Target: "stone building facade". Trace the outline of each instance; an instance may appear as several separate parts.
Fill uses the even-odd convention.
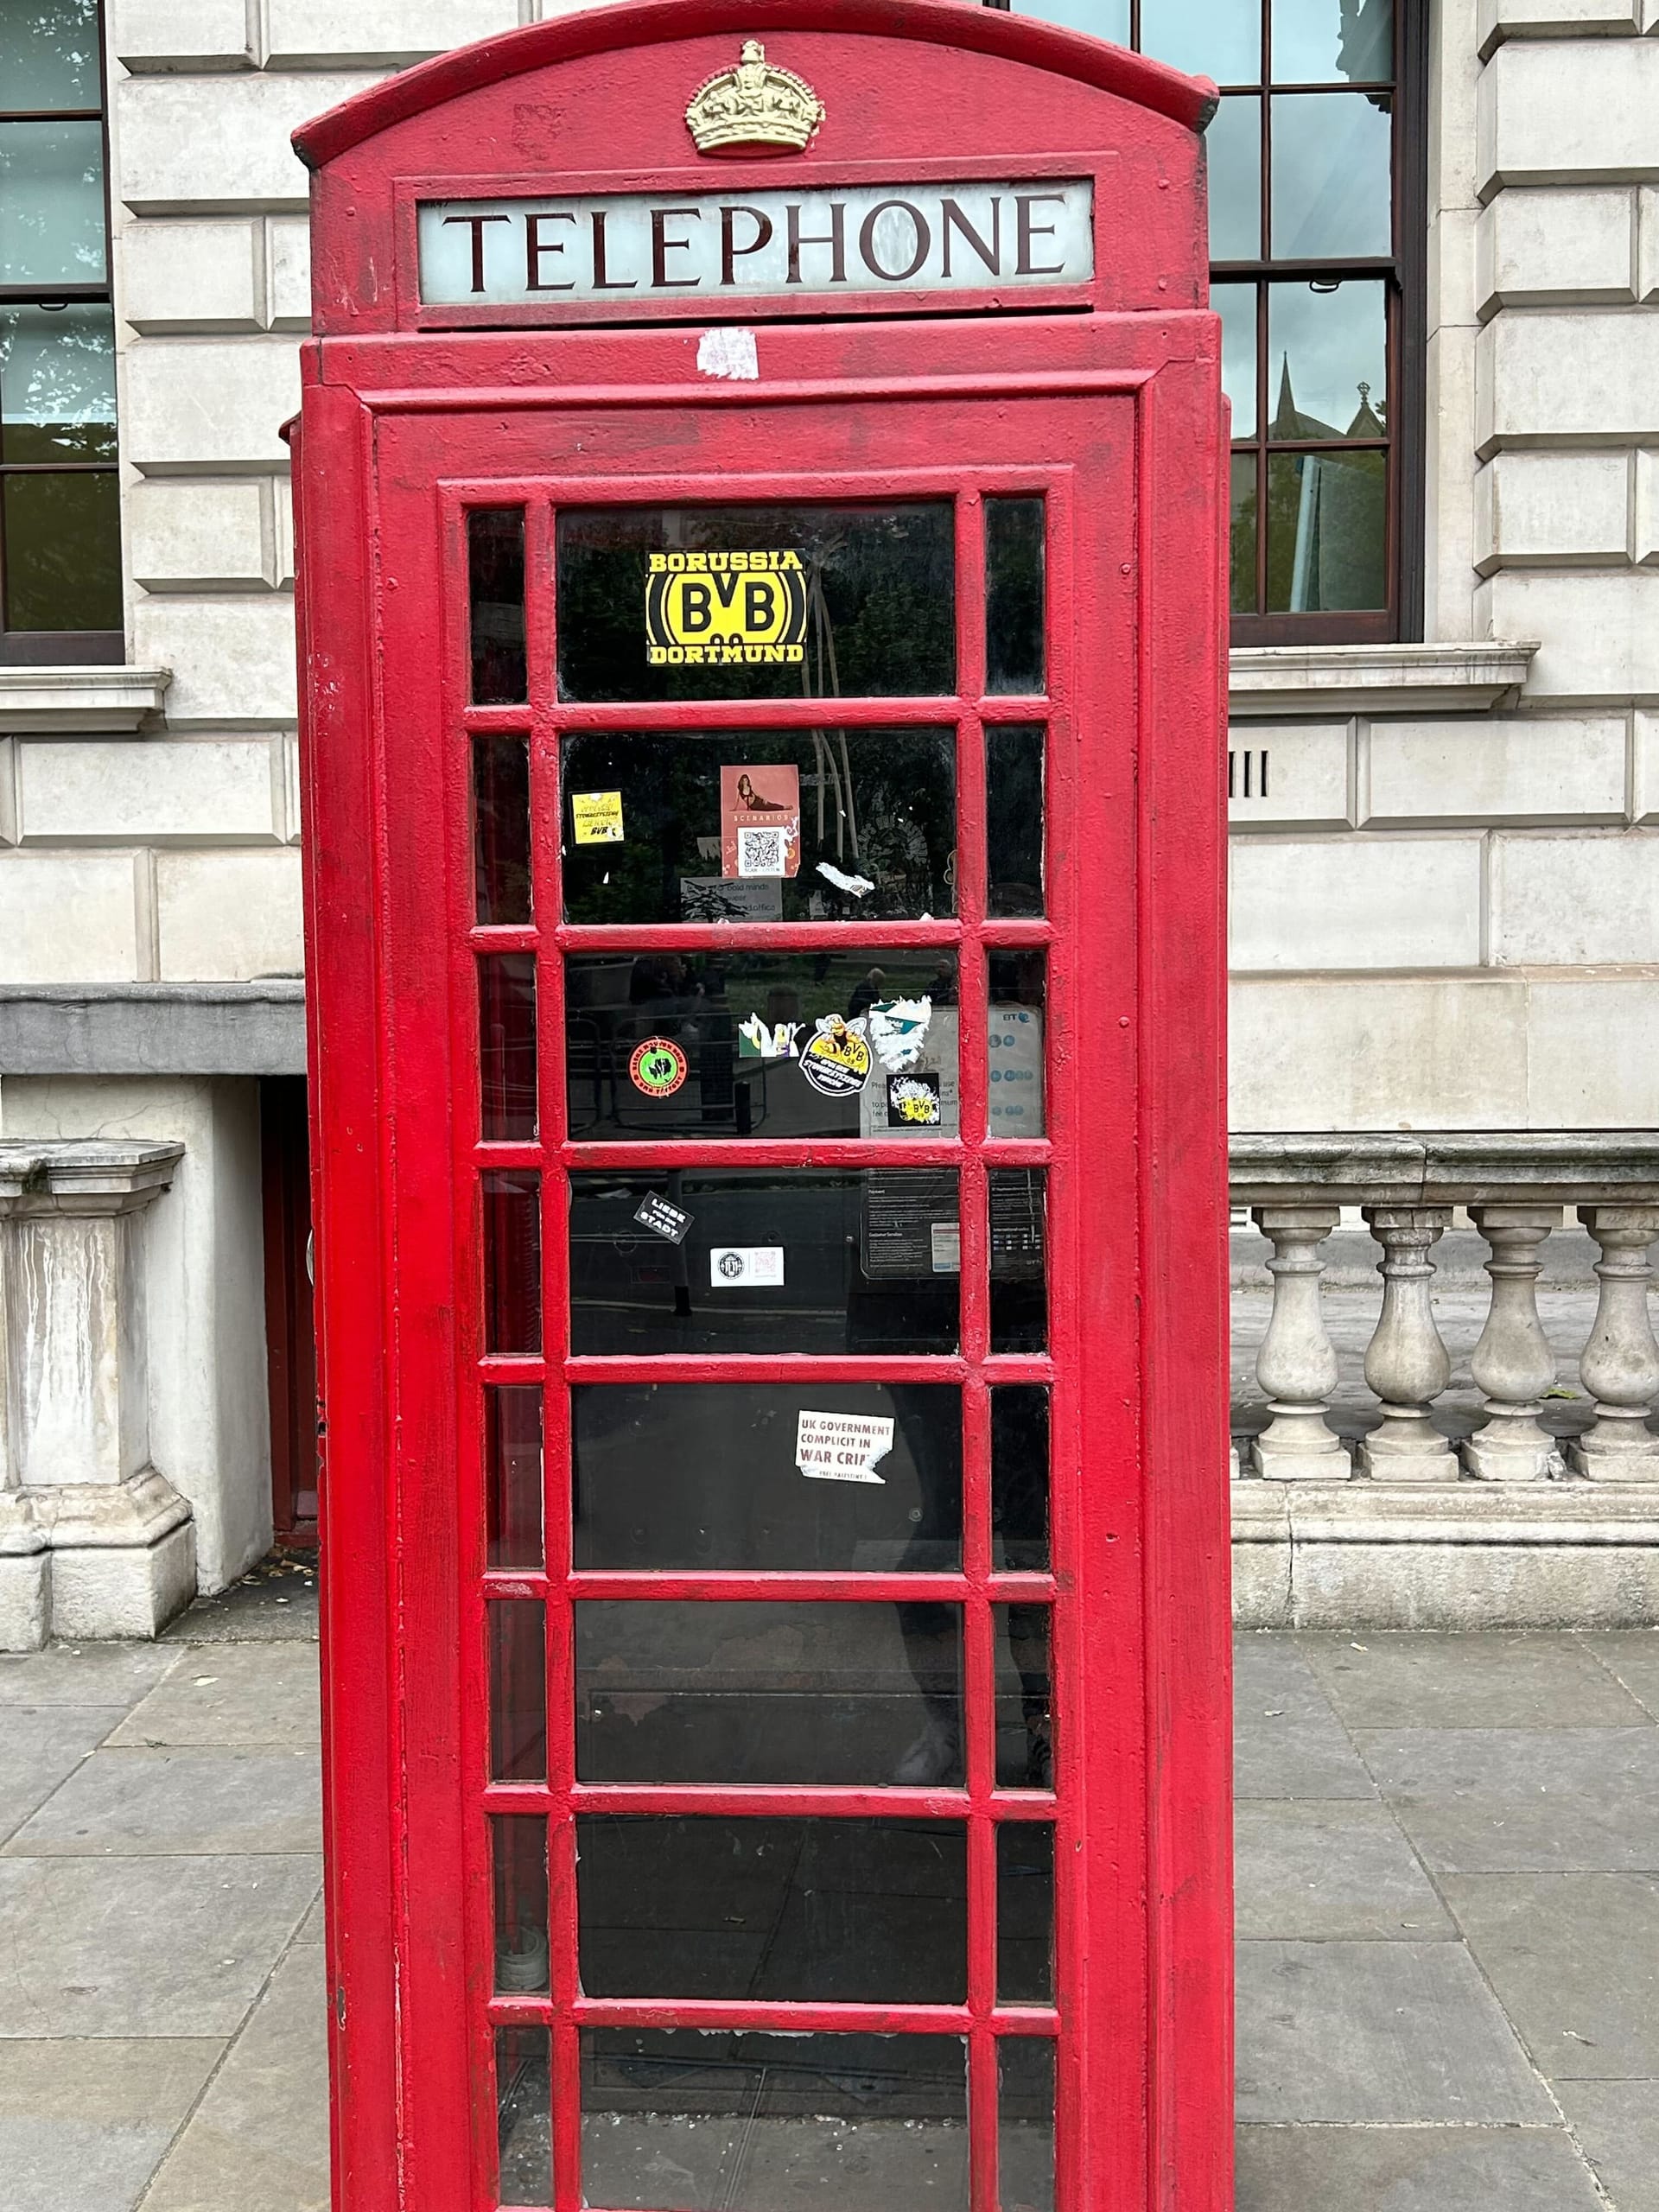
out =
[[[394,69],[524,20],[533,0],[109,0],[102,18],[120,543],[120,628],[103,658],[54,652],[13,624],[0,666],[0,1649],[48,1635],[148,1632],[194,1586],[220,1588],[269,1545],[276,1457],[279,1520],[303,1520],[305,1437],[293,1433],[303,1236],[295,1229],[292,1087],[304,1071],[288,417],[308,319],[307,175],[288,143],[294,127]],[[1299,1208],[1305,1274],[1340,1205],[1401,1207],[1437,1231],[1457,1204],[1544,1213],[1618,1203],[1640,1217],[1621,1247],[1638,1264],[1659,1223],[1641,1134],[1659,1123],[1659,8],[1654,0],[1395,0],[1415,89],[1394,95],[1394,202],[1402,309],[1390,323],[1388,402],[1360,384],[1357,402],[1412,446],[1394,484],[1394,617],[1370,621],[1242,622],[1232,671],[1233,1121],[1255,1163],[1239,1185],[1267,1228]],[[1433,1510],[1489,1563],[1512,1538],[1540,1569],[1503,1580],[1495,1617],[1547,1615],[1549,1561],[1599,1529],[1614,1564],[1582,1601],[1597,1618],[1659,1618],[1659,1531],[1646,1504],[1654,1454],[1636,1451],[1608,1480],[1533,1481],[1495,1535],[1491,1486],[1440,1468]],[[1252,1446],[1257,1617],[1284,1612],[1299,1473]],[[1376,1539],[1378,1483],[1351,1482],[1347,1451],[1327,1454],[1314,1486],[1353,1540],[1424,1549],[1422,1489]],[[1323,1423],[1321,1330],[1285,1294],[1277,1396]],[[1425,1175],[1422,1135],[1491,1138],[1484,1168]],[[1627,1289],[1626,1413],[1651,1387]],[[1282,1138],[1363,1137],[1376,1170]],[[1487,1400],[1524,1408],[1537,1394],[1488,1363]],[[1430,1567],[1388,1604],[1433,1617]],[[1112,31],[1108,6],[1062,0],[1065,21]],[[92,10],[64,0],[35,14],[85,34]],[[1215,37],[1228,34],[1253,0],[1214,0]],[[1376,0],[1330,0],[1347,37]],[[0,166],[0,213],[28,179]],[[1204,66],[1202,32],[1172,57]]]

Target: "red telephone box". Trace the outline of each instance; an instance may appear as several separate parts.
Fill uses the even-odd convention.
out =
[[[543,22],[396,76],[298,134],[315,183],[315,313],[300,436],[313,1091],[325,1469],[327,1836],[336,2203],[354,2212],[651,2208],[1216,2212],[1230,2200],[1220,756],[1224,428],[1205,272],[1201,138],[1212,90],[1076,34],[941,0],[645,0]]]

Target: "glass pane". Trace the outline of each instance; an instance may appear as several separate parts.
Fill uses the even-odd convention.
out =
[[[1272,0],[1271,32],[1274,79],[1280,83],[1317,83],[1342,80],[1355,84],[1386,82],[1394,77],[1392,0]]]
[[[484,1141],[531,1141],[537,1134],[536,963],[533,954],[487,955],[480,958],[480,1042],[482,1138]]]
[[[7,108],[23,112],[54,109],[99,109],[102,103],[98,0],[12,0],[0,10],[0,93]]]
[[[1222,320],[1223,386],[1232,410],[1231,435],[1236,440],[1255,437],[1256,426],[1256,337],[1257,287],[1250,283],[1222,283],[1211,286],[1211,304]]]
[[[1220,85],[1251,85],[1260,80],[1261,16],[1252,0],[1141,0],[1140,49],[1144,53],[1191,73],[1205,74]]]
[[[576,1603],[577,1774],[583,1782],[672,1782],[846,1785],[962,1786],[961,1607],[950,1604],[651,1602]]]
[[[1357,280],[1331,285],[1274,284],[1268,287],[1269,437],[1284,442],[1380,438],[1387,435],[1387,334],[1384,287],[1380,282]]]
[[[1044,1066],[1046,955],[1039,951],[992,950],[988,957],[990,1001],[988,1027],[988,1135],[993,1139],[1039,1139],[1045,1135]]]
[[[1387,606],[1385,454],[1376,451],[1309,454],[1273,453],[1268,459],[1268,611],[1382,609]]]
[[[503,1994],[531,1994],[547,1991],[550,1986],[549,1904],[546,1821],[541,1818],[513,1815],[494,1818],[491,1822],[493,1859],[494,1931],[494,1988]]]
[[[810,505],[566,510],[557,522],[559,674],[562,697],[583,700],[938,695],[954,689],[954,516],[948,500],[876,507]]]
[[[954,954],[916,951],[782,954],[747,950],[574,957],[566,962],[566,1065],[569,1135],[576,1140],[835,1136],[954,1136],[957,1127],[956,973]],[[887,1075],[905,1064],[928,1075],[939,1112],[931,1122],[891,1116]]]
[[[1004,1822],[997,1827],[997,1995],[999,2003],[1049,2003],[1053,1999],[1054,1828],[1047,1822]]]
[[[1027,14],[1128,47],[1130,41],[1129,0],[1039,0],[1039,4],[1028,4],[1027,0],[1012,0],[1013,11]]]
[[[953,1170],[737,1171],[690,1169],[633,1174],[583,1173],[572,1176],[570,1218],[571,1350],[579,1354],[844,1352],[952,1353],[959,1343],[957,1184]]]
[[[123,630],[124,618],[120,564],[118,479],[113,471],[10,476],[0,480],[3,505],[4,626],[16,631]]]
[[[550,2110],[550,2035],[545,2027],[497,2027],[495,2045],[500,2203],[514,2207],[548,2207],[552,2203]]]
[[[1234,453],[1230,465],[1230,608],[1235,613],[1256,612],[1257,484],[1257,460],[1255,452]]]
[[[102,285],[106,280],[103,126],[98,120],[0,122],[0,285]],[[0,95],[11,105],[11,87],[0,81]]]
[[[588,1815],[577,1816],[577,1887],[581,1984],[586,1995],[830,2002],[961,2004],[966,1996],[966,1824],[951,1821]]]
[[[1052,1722],[1050,1673],[1050,1613],[1046,1605],[1000,1604],[993,1606],[995,1675],[996,1747],[995,1781],[998,1788],[1052,1789]]]
[[[1255,260],[1261,257],[1261,118],[1259,98],[1252,95],[1224,98],[1205,135],[1208,171],[1209,249],[1211,261]]]
[[[523,736],[488,734],[474,740],[474,857],[477,922],[481,925],[526,925],[532,919],[528,745]]]
[[[960,1566],[962,1461],[960,1393],[954,1385],[825,1384],[806,1381],[787,1384],[581,1385],[572,1391],[575,1563],[578,1568],[952,1572]],[[853,1416],[864,1451],[849,1466],[822,1464],[834,1416]]]
[[[1044,691],[1046,680],[1046,500],[1039,497],[991,497],[985,499],[986,624],[987,693],[994,695],[1036,695]]]
[[[9,462],[112,461],[117,458],[113,318],[109,306],[71,303],[58,308],[29,305],[0,308],[0,452]]]
[[[542,1393],[539,1386],[486,1386],[484,1396],[486,1419],[487,1564],[492,1570],[539,1572],[543,1563]]]
[[[1046,1346],[1046,1170],[991,1168],[988,1173],[992,1278],[990,1303],[991,1350],[995,1352],[1041,1352]]]
[[[541,1348],[541,1238],[539,1209],[539,1177],[532,1173],[499,1172],[482,1176],[486,1322],[484,1350],[489,1353],[535,1353]]]
[[[1045,780],[1045,730],[1038,724],[990,728],[987,733],[988,913],[992,917],[1039,917],[1044,912]]]
[[[942,2212],[968,2212],[966,2050],[960,2039],[938,2037],[632,2030],[583,2031],[582,2036],[582,2202],[622,2212],[777,2212],[811,2203],[828,2212],[889,2212],[916,2202]]]
[[[502,1781],[539,1781],[546,1775],[546,1707],[543,1605],[538,1599],[492,1602],[486,1608],[489,1621],[492,1778]]]
[[[565,739],[561,753],[564,815],[563,885],[567,919],[585,924],[736,920],[862,919],[954,914],[956,740],[954,729],[831,729],[803,731],[585,734]]]
[[[528,698],[525,632],[524,513],[521,509],[472,510],[467,518],[469,567],[472,697],[477,704],[517,703]]]
[[[1392,102],[1387,96],[1336,92],[1274,96],[1271,105],[1272,166],[1271,250],[1274,257],[1309,259],[1389,255],[1392,235],[1390,177]]]
[[[991,1453],[993,1564],[996,1569],[1043,1571],[1049,1567],[1049,1395],[1041,1386],[1004,1385],[991,1391]]]
[[[1055,2212],[1055,2052],[1052,2042],[1044,2037],[999,2037],[999,2167],[1001,2202],[1007,2212]]]

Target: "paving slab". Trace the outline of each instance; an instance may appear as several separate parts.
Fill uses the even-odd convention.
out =
[[[1659,1629],[1602,1632],[1584,1637],[1584,1644],[1643,1705],[1649,1713],[1659,1719]]]
[[[81,2040],[11,2040],[0,2050],[0,2200],[7,2212],[132,2212],[160,2158],[182,2122],[226,2047],[219,2039],[99,2038]]]
[[[1641,1725],[1646,1716],[1630,1692],[1612,1678],[1594,1651],[1573,1637],[1369,1631],[1359,1637],[1303,1633],[1296,1640],[1338,1715],[1351,1728],[1537,1728]],[[1659,1652],[1656,1652],[1656,1686],[1659,1688]]]
[[[1646,1725],[1639,1728],[1355,1731],[1355,1739],[1378,1785],[1431,1872],[1659,1871],[1659,1728]]]
[[[1323,1939],[1457,1940],[1457,1931],[1388,1807],[1371,1802],[1262,1800],[1242,1800],[1235,1809],[1236,1923],[1240,1936]]]
[[[319,1894],[294,1939],[296,1943],[321,1945],[324,1942],[326,1934],[324,1898]]]
[[[311,1747],[320,1743],[320,1707],[317,1648],[310,1643],[217,1645],[188,1659],[140,1701],[109,1737],[111,1745],[206,1745]]]
[[[315,1555],[276,1553],[222,1592],[197,1599],[162,1632],[164,1642],[192,1643],[315,1642],[318,1632],[318,1573]]]
[[[1659,2080],[1624,2082],[1562,2082],[1554,2090],[1574,2137],[1617,2212],[1659,2212]]]
[[[1554,2109],[1468,1954],[1459,1946],[1445,1942],[1246,1942],[1238,1948],[1238,2117],[1243,2120],[1392,2124],[1431,2123],[1549,2123]]]
[[[282,1961],[200,2106],[162,2165],[143,2208],[148,2212],[327,2212],[329,2193],[325,2003],[322,1955],[315,1946],[296,1947]]]
[[[315,1856],[292,1857],[0,1859],[0,2038],[93,2036],[224,2037],[234,2034],[314,1897],[321,1875]]]
[[[248,1854],[316,1852],[320,1847],[320,1761],[315,1752],[223,1749],[127,1749],[93,1753],[4,1847],[4,1856]]]
[[[54,1645],[34,1653],[0,1656],[0,1708],[54,1705],[130,1707],[179,1663],[181,1653],[151,1643],[90,1643],[77,1645]]]
[[[1446,1876],[1440,1885],[1450,1910],[1541,2071],[1551,2079],[1659,2079],[1659,1878],[1638,1873],[1536,1874]]]
[[[1375,1786],[1305,1657],[1287,1634],[1250,1634],[1237,1638],[1235,1659],[1235,1793],[1240,1798],[1369,1798],[1376,1796]]]
[[[7,1708],[0,1727],[0,1842],[19,1827],[101,1742],[117,1719],[119,1707],[56,1707]]]
[[[1607,2212],[1586,2166],[1564,2131],[1557,2129],[1251,2127],[1238,2131],[1236,2212]]]

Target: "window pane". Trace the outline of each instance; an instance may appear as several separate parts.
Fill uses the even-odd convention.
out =
[[[481,1136],[485,1142],[533,1141],[537,1132],[536,963],[533,954],[486,955],[479,959]]]
[[[112,461],[117,458],[113,318],[109,306],[72,303],[56,310],[35,306],[0,307],[0,456],[10,462]]]
[[[965,2047],[959,2039],[935,2037],[628,2030],[584,2031],[582,2035],[582,2202],[624,2212],[775,2212],[810,2203],[824,2212],[885,2212],[916,2202],[936,2212],[966,2212],[969,2202]]]
[[[1130,39],[1129,0],[1039,0],[1039,4],[1027,4],[1027,0],[1012,0],[1013,12],[1026,13],[1127,47]]]
[[[1220,85],[1249,85],[1260,79],[1260,10],[1255,0],[1141,0],[1141,51],[1189,73],[1207,75]]]
[[[787,1384],[579,1385],[572,1391],[574,1560],[578,1569],[950,1572],[960,1567],[962,1443],[960,1391],[952,1384],[827,1384],[805,1380]],[[852,1416],[867,1444],[862,1466],[826,1470],[820,1461],[834,1416]]]
[[[787,1785],[962,1786],[961,1607],[948,1604],[627,1601],[575,1604],[577,1778],[591,1783],[675,1782]]]
[[[106,278],[103,127],[98,121],[20,121],[0,123],[0,285],[102,284]],[[0,95],[11,105],[11,87],[0,79]]]
[[[1317,83],[1343,79],[1354,84],[1389,81],[1394,74],[1392,8],[1389,0],[1272,0],[1271,29],[1274,78],[1279,83]]]
[[[539,1817],[512,1815],[494,1818],[491,1822],[493,1862],[495,1989],[504,1994],[531,1994],[547,1991],[550,1986],[549,1905],[546,1821]]]
[[[1041,725],[1019,725],[987,730],[988,913],[993,917],[1035,917],[1044,912],[1045,789],[1045,731]]]
[[[991,1255],[991,1348],[994,1352],[1041,1351],[1046,1346],[1046,1313],[1045,1240],[1046,1170],[992,1168],[988,1173]]]
[[[538,1176],[499,1171],[481,1177],[484,1230],[485,1306],[485,1351],[491,1353],[528,1354],[541,1350],[541,1244]]]
[[[472,697],[476,703],[518,703],[528,698],[525,635],[524,514],[521,509],[474,510],[467,517],[470,594]]]
[[[0,93],[7,108],[22,112],[59,109],[99,109],[103,101],[99,56],[99,16],[96,0],[12,0],[0,10]]]
[[[543,1563],[542,1393],[539,1386],[511,1385],[485,1389],[487,1564],[492,1570],[539,1572]]]
[[[1230,462],[1230,607],[1233,613],[1256,612],[1257,459],[1254,453],[1234,454]]]
[[[1040,1386],[1004,1385],[991,1391],[991,1451],[993,1565],[995,1569],[1042,1571],[1049,1567],[1049,1402],[1047,1390]]]
[[[491,1773],[493,1780],[537,1781],[546,1775],[546,1708],[543,1605],[539,1599],[492,1602],[488,1606],[491,1709]]]
[[[523,736],[488,734],[474,740],[474,855],[477,922],[483,925],[525,925],[532,918],[528,745]]]
[[[119,559],[118,480],[113,471],[70,474],[18,475],[0,480],[3,507],[4,627],[21,632],[99,630],[121,631],[124,620]]]
[[[550,2037],[545,2027],[498,2027],[495,2031],[496,2084],[499,2167],[499,2202],[516,2207],[544,2207],[551,2205]]]
[[[963,2003],[966,1986],[966,1823],[951,1821],[585,1815],[576,1818],[580,1981],[586,1995],[810,2002]]]
[[[1022,2212],[1055,2212],[1055,2049],[1047,2038],[1002,2037],[998,2041],[1000,2084],[998,2150],[1001,2204]]]
[[[988,1129],[991,1139],[1040,1139],[1045,1134],[1045,1015],[1046,957],[1042,952],[991,950],[989,959]]]
[[[1219,283],[1211,286],[1211,304],[1222,320],[1223,387],[1231,407],[1231,435],[1239,440],[1255,437],[1256,428],[1257,286],[1247,283]]]
[[[1054,1829],[1049,1822],[1004,1822],[997,1827],[997,1997],[1000,2003],[1048,2003],[1053,1999]]]
[[[1045,1604],[994,1605],[996,1736],[995,1782],[998,1788],[1049,1789],[1053,1786],[1052,1758],[1053,1731],[1050,1669],[1050,1611]]]
[[[1382,609],[1387,606],[1385,455],[1376,451],[1309,454],[1273,453],[1268,462],[1268,607],[1271,611]]]
[[[1346,438],[1368,439],[1385,436],[1388,411],[1385,287],[1378,281],[1356,280],[1318,289],[1310,284],[1274,284],[1268,291],[1269,436],[1287,442]]]
[[[800,731],[585,733],[565,739],[562,750],[564,893],[567,919],[583,924],[947,917],[954,913],[956,741],[954,729],[823,729]],[[771,849],[741,836],[743,829],[770,830],[769,815],[785,835]]]
[[[1209,246],[1211,261],[1255,260],[1261,256],[1261,103],[1255,95],[1224,98],[1205,135],[1208,170]]]
[[[1391,250],[1390,158],[1392,130],[1391,101],[1387,96],[1334,92],[1275,96],[1272,101],[1272,252],[1274,257],[1309,259],[1388,255]]]
[[[987,692],[1004,696],[1041,693],[1046,684],[1046,501],[1041,498],[990,497],[984,501],[987,610],[986,614]]]

